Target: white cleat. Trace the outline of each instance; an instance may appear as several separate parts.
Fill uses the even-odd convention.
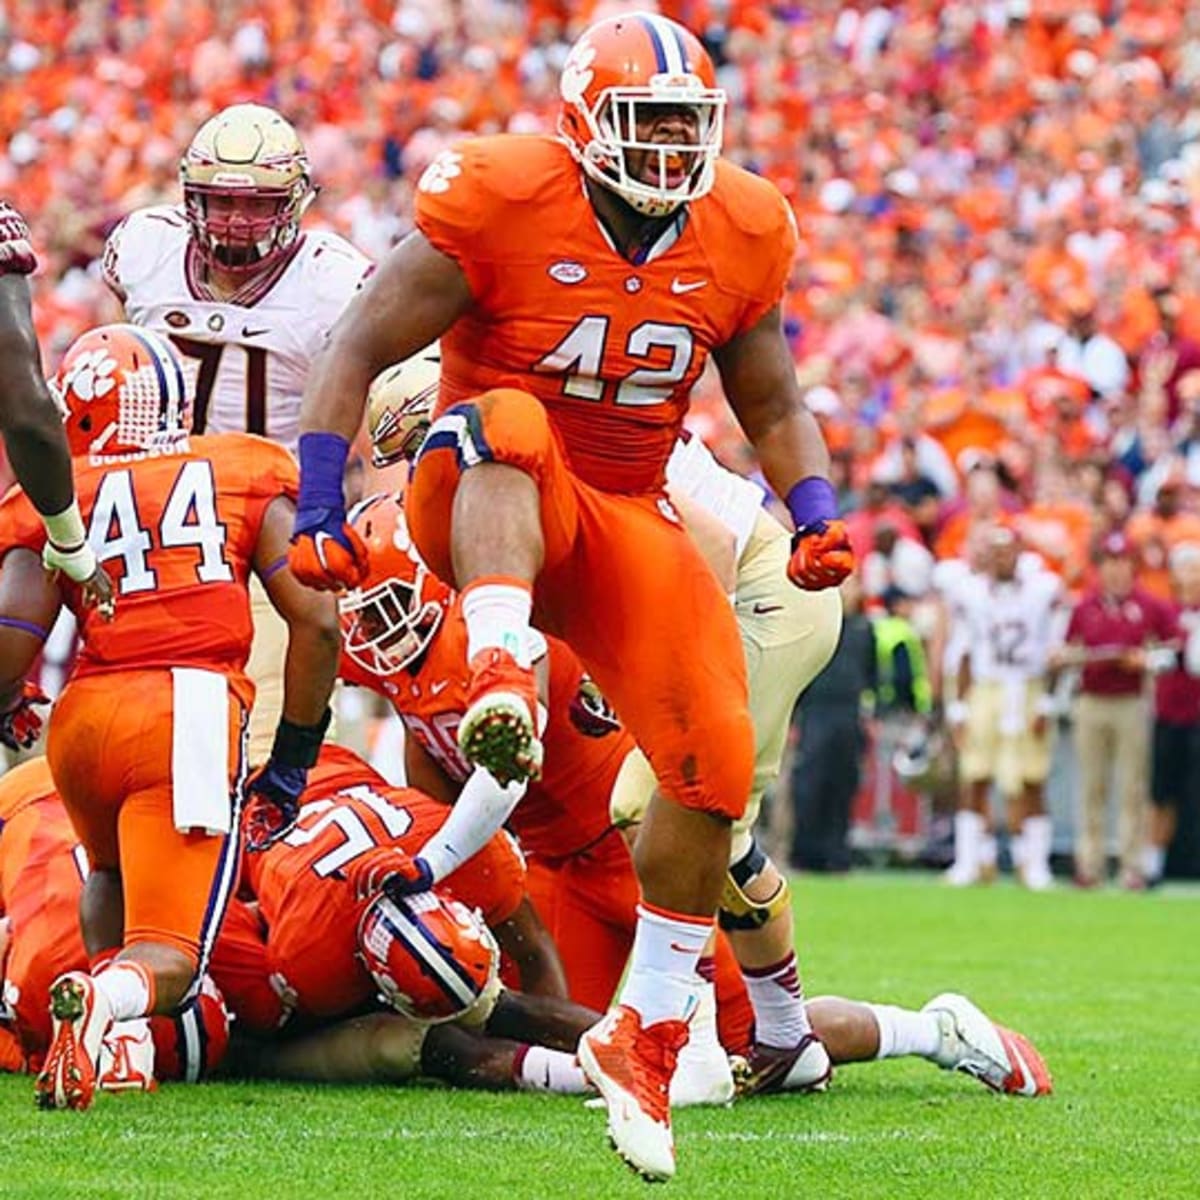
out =
[[[101,1090],[109,1092],[142,1091],[148,1092],[156,1090],[155,1069],[155,1047],[148,1018],[142,1017],[113,1023],[102,1041],[99,1059],[99,1073],[97,1085]]]
[[[952,887],[961,888],[974,886],[982,882],[982,873],[979,868],[956,862],[944,872],[942,877],[945,884]]]
[[[640,1015],[628,1005],[617,1005],[579,1039],[578,1058],[588,1080],[597,1088],[607,1108],[609,1137],[613,1147],[630,1168],[650,1182],[669,1179],[675,1174],[675,1156],[668,1101],[670,1084],[678,1054],[688,1039],[688,1026],[684,1020],[664,1020],[643,1028]]]
[[[736,1090],[729,1059],[717,1036],[715,990],[712,984],[705,982],[697,987],[698,1004],[690,1023],[689,1039],[679,1054],[675,1073],[671,1081],[669,1095],[671,1108],[703,1106],[725,1106],[732,1102]]]
[[[103,1038],[112,1023],[110,1006],[106,998],[95,986],[92,977],[81,972],[69,972],[57,978],[50,988],[50,1009],[52,1020],[52,1039],[43,1067],[35,1082],[35,1100],[42,1109],[87,1109],[93,1101],[97,1082],[97,1067]]]
[[[972,1002],[960,994],[944,993],[929,1001],[920,1011],[937,1014],[941,1042],[932,1060],[945,1070],[958,1070],[970,1075],[991,1089],[1002,1093],[1032,1097],[1050,1094],[1053,1082],[1044,1061],[1034,1046],[1023,1036],[994,1023]]]
[[[749,1059],[741,1059],[736,1073],[738,1097],[787,1091],[798,1092],[822,1092],[826,1090],[832,1077],[832,1063],[826,1048],[815,1033],[809,1032],[803,1036],[797,1046],[790,1048],[778,1048],[756,1043],[752,1049]]]

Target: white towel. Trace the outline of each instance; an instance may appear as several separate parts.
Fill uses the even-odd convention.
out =
[[[232,806],[229,791],[229,705],[228,682],[224,674],[193,668],[172,669],[173,686],[172,787],[174,824],[180,832],[202,830],[213,835],[230,834],[232,826]]]

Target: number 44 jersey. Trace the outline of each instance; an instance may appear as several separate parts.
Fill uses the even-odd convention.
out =
[[[246,704],[252,700],[252,688],[243,673],[251,642],[248,580],[266,509],[277,496],[296,496],[299,472],[292,456],[276,444],[243,433],[211,438],[186,438],[153,451],[119,457],[74,460],[76,487],[91,546],[114,580],[118,601],[111,623],[83,605],[78,587],[63,581],[65,600],[80,622],[83,644],[75,671],[78,676],[119,669],[192,666],[226,673]],[[0,505],[0,558],[19,546],[41,555],[46,535],[38,514],[22,490],[13,488]]]
[[[463,141],[436,158],[418,182],[416,225],[435,247],[458,262],[475,302],[441,339],[443,362],[438,412],[496,387],[520,387],[545,405],[573,472],[586,483],[609,492],[643,493],[659,486],[694,385],[710,353],[750,329],[780,301],[796,249],[796,233],[789,205],[771,183],[725,161],[718,162],[713,190],[655,228],[655,237],[629,259],[617,251],[589,201],[579,170],[562,142],[541,136],[501,135]]]
[[[369,261],[343,238],[326,231],[305,232],[289,253],[249,278],[227,302],[215,298],[206,285],[182,208],[158,205],[133,212],[110,234],[103,257],[104,280],[125,306],[126,319],[169,338],[182,359],[193,401],[193,433],[249,432],[265,436],[295,451],[301,398],[308,370],[326,335],[372,267]]]

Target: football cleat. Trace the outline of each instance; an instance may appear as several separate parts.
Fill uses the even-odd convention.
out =
[[[35,1100],[42,1109],[88,1109],[94,1098],[101,1043],[112,1022],[108,1000],[96,988],[91,977],[80,972],[69,972],[59,977],[50,987],[50,1010],[53,1028],[51,1043],[42,1068],[35,1083]]]
[[[826,1049],[815,1033],[809,1032],[793,1048],[778,1048],[756,1043],[748,1059],[739,1059],[735,1077],[738,1097],[787,1091],[804,1092],[826,1091],[832,1076],[832,1062]]]
[[[707,982],[697,988],[697,1007],[690,1021],[688,1041],[679,1054],[669,1093],[671,1108],[700,1106],[725,1106],[732,1102],[735,1092],[735,1083],[729,1059],[718,1038],[716,1022],[716,1003],[714,986]]]
[[[940,1029],[940,1045],[932,1060],[944,1069],[961,1071],[977,1079],[990,1089],[1007,1094],[1033,1097],[1051,1094],[1052,1079],[1044,1061],[1034,1046],[1023,1036],[992,1022],[980,1009],[964,996],[953,993],[944,993],[929,1001],[920,1011],[936,1013]]]
[[[613,1147],[630,1168],[649,1181],[669,1180],[675,1173],[675,1156],[669,1109],[669,1089],[679,1053],[688,1040],[688,1024],[682,1020],[663,1020],[643,1028],[640,1015],[628,1005],[618,1005],[581,1037],[578,1049],[579,1062],[588,1080],[597,1088],[607,1108],[609,1137]]]
[[[148,1018],[142,1017],[114,1023],[102,1039],[98,1066],[99,1070],[97,1085],[99,1089],[108,1092],[143,1091],[147,1092],[156,1090],[155,1067],[155,1047]]]
[[[517,781],[539,778],[541,772],[542,746],[536,730],[537,694],[536,677],[531,667],[521,667],[512,655],[500,648],[487,648],[471,659],[468,705],[457,732],[459,747],[469,761],[488,770],[501,786]]]

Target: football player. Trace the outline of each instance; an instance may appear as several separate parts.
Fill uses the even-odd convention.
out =
[[[115,933],[119,953],[94,975],[69,971],[50,987],[55,1034],[36,1088],[40,1105],[86,1109],[93,1097],[99,1043],[112,1022],[177,1009],[201,979],[238,871],[237,825],[245,776],[243,731],[254,688],[243,671],[251,637],[248,578],[256,572],[289,628],[286,696],[270,757],[254,783],[272,813],[294,808],[325,731],[339,645],[336,604],[299,585],[285,567],[296,463],[283,448],[243,433],[215,440],[188,437],[182,372],[173,351],[156,333],[130,326],[105,326],[83,335],[67,352],[53,383],[64,406],[89,541],[102,564],[116,564],[120,604],[111,624],[99,623],[71,588],[56,583],[40,566],[45,533],[24,492],[14,491],[0,505],[0,696],[11,701],[64,602],[81,621],[82,651],[50,718],[47,756],[59,791],[94,869],[83,911],[85,941],[94,956]]]
[[[103,258],[104,279],[123,304],[126,319],[167,337],[180,355],[193,404],[192,433],[246,432],[265,436],[295,452],[301,393],[311,362],[338,316],[372,267],[369,261],[344,239],[328,231],[303,231],[300,221],[316,195],[305,150],[293,126],[274,110],[257,104],[239,104],[221,110],[199,129],[180,161],[183,205],[157,205],[132,212],[110,234]],[[260,764],[266,757],[282,701],[285,629],[256,581],[252,585],[255,637],[248,672],[257,689],[250,734],[250,762]]]
[[[729,861],[730,829],[751,790],[754,752],[741,645],[726,598],[663,494],[664,468],[694,383],[712,353],[731,404],[797,527],[788,571],[796,585],[817,590],[838,584],[853,566],[820,432],[801,400],[779,310],[797,240],[792,213],[773,185],[719,159],[725,99],[706,51],[689,31],[658,15],[634,13],[603,20],[581,35],[561,72],[560,138],[498,136],[462,142],[433,161],[418,185],[416,231],[393,252],[343,316],[307,383],[301,442],[302,488],[291,560],[299,578],[325,588],[355,587],[367,566],[363,546],[346,522],[340,479],[372,378],[440,336],[444,367],[437,414],[414,473],[407,505],[415,542],[432,571],[463,589],[471,665],[470,702],[457,737],[466,755],[504,782],[537,775],[541,750],[526,632],[535,605],[540,626],[569,643],[649,757],[658,782],[635,855],[643,902],[631,965],[617,1005],[580,1044],[581,1063],[606,1100],[612,1142],[634,1169],[653,1179],[675,1173],[667,1090],[695,1001],[696,965],[714,921]]]
[[[716,979],[720,1041],[738,1063],[739,1095],[786,1089],[823,1090],[834,1065],[915,1054],[949,1069],[963,1070],[998,1090],[1039,1095],[1045,1067],[1031,1046],[995,1025],[966,998],[947,993],[920,1012],[829,997],[805,1002],[795,960],[790,888],[752,839],[753,819],[735,823],[734,858],[720,916],[746,969],[748,989],[732,982],[724,938],[701,959],[701,974]],[[719,577],[729,581],[747,657],[756,737],[756,786],[747,811],[756,815],[763,791],[777,773],[795,695],[821,670],[837,639],[841,602],[837,592],[805,593],[789,587],[777,567],[788,546],[783,528],[762,510],[760,489],[721,467],[699,441],[680,441],[668,464],[672,501],[686,513],[690,533],[706,514],[717,524],[703,529],[703,549]],[[427,771],[422,745],[430,745],[444,764],[453,762],[454,740],[445,736],[461,718],[463,685],[427,712],[420,697],[465,675],[465,635],[459,633],[457,660],[440,655],[443,621],[462,624],[456,603],[443,615],[429,606],[432,596],[445,596],[411,552],[395,500],[376,498],[357,509],[354,524],[369,552],[368,585],[341,601],[345,648],[357,670],[347,677],[380,686],[401,715],[414,708],[425,715],[406,720],[409,771]],[[632,943],[634,899],[621,903],[621,861],[611,839],[597,839],[581,854],[529,853],[531,893],[562,948],[575,998],[595,1007],[611,996]],[[369,391],[368,422],[376,464],[387,467],[414,457],[423,439],[438,382],[440,357],[435,349],[382,372]],[[551,776],[579,800],[579,777],[611,781],[613,821],[632,833],[645,811],[654,782],[644,757],[626,736],[616,777],[571,770],[575,740],[568,721],[544,728],[546,776],[528,790],[554,792]],[[717,1102],[722,1097],[711,1061],[693,1056],[672,1082],[671,1102]],[[545,846],[544,812],[520,802],[509,820],[527,848]],[[440,854],[438,845],[408,869],[408,881],[418,886]],[[689,1056],[712,984],[700,989],[701,1002],[685,1052]],[[566,647],[548,638],[551,661],[571,655]],[[576,686],[578,666],[551,694]],[[378,857],[379,876],[390,870],[386,856]],[[454,778],[466,778],[467,764],[459,762]],[[470,843],[455,837],[458,852]],[[773,964],[756,972],[756,960]]]
[[[46,386],[32,314],[28,277],[37,267],[26,222],[16,210],[0,199],[0,429],[14,474],[44,521],[47,534],[44,556],[46,568],[61,571],[81,587],[84,599],[109,616],[113,600],[111,581],[86,541],[82,519],[74,492],[69,452],[59,412]]]
[[[45,757],[34,757],[0,777],[0,946],[0,1070],[37,1072],[41,1067],[53,1033],[47,1000],[53,980],[69,971],[87,971],[89,963],[80,928],[80,904],[89,864],[57,792]],[[171,1015],[115,1022],[102,1040],[96,1087],[109,1091],[148,1090],[159,1080],[198,1081],[218,1064],[228,1042],[228,1018],[219,994],[207,976],[195,998]]]
[[[994,784],[1005,798],[1017,871],[1024,885],[1036,891],[1050,887],[1051,821],[1045,810],[1044,790],[1051,759],[1051,719],[1056,710],[1052,683],[1051,658],[1065,633],[1066,619],[1060,578],[1048,570],[1018,571],[1023,546],[1017,532],[1004,524],[993,524],[987,533],[988,553],[983,572],[970,574],[958,588],[950,643],[961,646],[955,699],[946,709],[947,721],[961,745],[959,763],[962,791],[955,823],[955,859],[945,878],[954,886],[970,886],[995,868],[994,841],[988,833],[990,793]]]
[[[466,865],[450,873],[436,895],[427,889],[412,897],[363,897],[353,883],[356,865],[381,848],[418,849],[447,821],[448,808],[415,788],[393,788],[349,749],[327,745],[309,777],[298,822],[288,834],[261,852],[247,854],[244,885],[257,898],[257,930],[236,917],[214,959],[214,973],[246,1027],[260,1033],[322,1025],[372,1009],[377,995],[411,1019],[407,1022],[325,1034],[253,1059],[254,1069],[296,1077],[362,1079],[365,1052],[360,1039],[383,1038],[393,1049],[386,1057],[385,1079],[407,1078],[418,1071],[462,1081],[479,1065],[463,1038],[425,1042],[429,1022],[453,1020],[464,1027],[541,1043],[538,1050],[488,1046],[482,1082],[495,1085],[494,1058],[503,1049],[518,1080],[552,1079],[556,1090],[584,1091],[583,1077],[571,1059],[579,1035],[597,1015],[564,999],[544,963],[557,962],[553,946],[528,904],[523,861],[507,833],[496,833]],[[504,993],[497,974],[496,942],[516,964],[525,993]],[[491,931],[481,944],[472,934],[472,924],[450,916],[476,910]],[[530,986],[550,991],[549,995],[529,995]]]

